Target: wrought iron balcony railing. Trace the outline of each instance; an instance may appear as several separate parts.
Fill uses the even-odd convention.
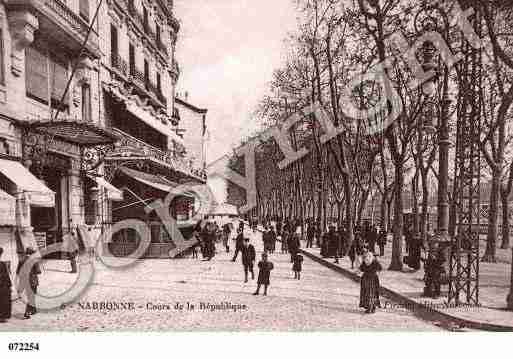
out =
[[[85,36],[88,30],[88,24],[79,15],[74,13],[66,4],[59,0],[45,0],[45,5],[66,20],[69,25],[75,30]]]
[[[127,76],[128,74],[128,64],[125,60],[121,58],[119,54],[113,54],[115,53],[111,54],[111,66],[119,70],[123,75]]]
[[[137,68],[133,68],[132,70],[131,68],[131,74],[130,74],[135,81],[136,82],[143,88],[146,88],[146,79],[143,73],[138,70]]]
[[[45,36],[59,44],[72,50],[80,48],[88,32],[89,26],[89,22],[80,16],[78,12],[74,12],[64,1],[60,0],[3,0],[7,10],[13,10],[28,9],[32,11],[40,21],[44,18],[50,21],[44,21],[48,26],[40,27],[39,32],[48,32]],[[101,56],[98,39],[98,35],[94,27],[89,36],[86,48],[89,52],[97,57]]]
[[[185,174],[191,176],[204,180],[206,179],[206,172],[200,168],[195,168],[191,160],[172,151],[165,151],[155,147],[126,133],[123,131],[113,127],[113,131],[122,139],[119,142],[120,147],[130,147],[140,151],[150,158],[166,165],[173,169]]]

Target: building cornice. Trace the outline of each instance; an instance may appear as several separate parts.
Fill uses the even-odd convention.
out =
[[[181,105],[186,107],[195,112],[199,114],[205,114],[209,111],[207,110],[209,109],[199,108],[189,103],[178,97],[175,97],[175,101]]]

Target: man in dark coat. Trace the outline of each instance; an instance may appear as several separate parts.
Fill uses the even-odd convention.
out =
[[[254,278],[254,262],[256,258],[256,253],[255,249],[253,245],[249,243],[249,239],[248,238],[244,238],[243,246],[241,251],[242,255],[242,262],[244,270],[245,277],[245,281],[243,282],[247,283],[248,281],[248,272],[250,272],[253,280]]]
[[[258,263],[259,271],[257,283],[257,289],[253,295],[259,295],[259,290],[260,292],[261,285],[264,285],[264,291],[263,296],[267,295],[267,289],[270,284],[270,272],[273,270],[274,266],[272,262],[268,261],[268,255],[264,252],[262,255],[262,260]]]
[[[239,229],[238,232],[238,234],[235,240],[236,241],[235,246],[235,251],[233,259],[232,257],[232,262],[235,262],[239,252],[242,250],[243,246],[244,239],[243,235],[243,231]]]
[[[378,245],[380,249],[380,256],[384,256],[384,251],[387,241],[387,234],[385,230],[383,229],[382,229],[378,237]]]
[[[24,319],[29,319],[31,315],[36,314],[37,310],[35,306],[35,296],[37,293],[37,289],[39,285],[39,281],[38,276],[41,272],[38,262],[34,263],[30,269],[24,268],[25,264],[32,255],[37,252],[31,248],[27,248],[25,253],[23,257],[18,264],[17,273],[20,277],[20,281],[19,288],[20,293],[24,291],[27,297],[26,311],[25,309]]]
[[[291,256],[291,262],[292,264],[295,256],[299,251],[300,246],[300,242],[299,237],[297,233],[290,233],[289,238],[288,249]]]
[[[311,222],[308,224],[307,233],[307,239],[306,248],[312,248],[315,235],[315,226],[313,222]]]
[[[368,248],[370,252],[375,253],[375,247],[377,240],[378,235],[377,230],[378,229],[374,226],[371,226],[368,231],[367,234],[367,240]]]
[[[277,237],[276,232],[275,232],[273,227],[271,226],[269,233],[269,251],[270,253],[274,253],[276,246]]]
[[[1,261],[4,248],[0,247],[0,323],[5,322],[11,318],[12,311],[11,294],[12,281],[11,280],[10,269],[7,262]]]
[[[277,236],[283,235],[282,234],[282,222],[281,218],[279,219],[278,220],[276,224],[276,232]]]

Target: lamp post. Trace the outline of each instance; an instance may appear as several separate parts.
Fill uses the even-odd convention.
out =
[[[448,69],[444,68],[443,75],[441,108],[438,126],[439,166],[437,213],[437,229],[434,237],[428,245],[437,261],[429,264],[434,266],[442,265],[441,256],[441,251],[447,251],[450,238],[448,230],[449,223],[448,182],[449,148],[451,143],[449,139],[449,109],[450,101],[448,97]],[[436,46],[429,39],[423,43],[421,50],[424,72],[434,71],[436,75],[423,84],[422,91],[425,99],[423,113],[423,131],[430,134],[437,132],[434,123],[437,113],[437,83],[440,72],[435,62]],[[425,1],[415,18],[415,28],[419,37],[429,31],[436,31],[448,39],[448,18],[444,11],[437,6],[428,6]],[[424,295],[431,296],[439,295],[440,280],[426,276],[426,285],[424,289]],[[442,244],[445,248],[438,248],[438,244]],[[443,22],[441,27],[439,21]],[[434,273],[432,269],[428,272]]]
[[[439,162],[439,177],[437,211],[438,215],[437,222],[437,227],[435,239],[438,242],[447,243],[451,240],[448,231],[449,221],[448,178],[449,156],[449,150],[451,143],[449,139],[449,108],[451,101],[448,96],[447,73],[447,68],[444,71],[441,106],[438,128]],[[423,65],[423,71],[435,71],[438,75],[423,84],[422,90],[425,97],[424,126],[424,131],[431,133],[437,132],[433,124],[437,111],[437,103],[435,100],[437,85],[436,87],[439,74],[438,67],[434,60],[436,49],[433,43],[428,40],[422,45]],[[437,31],[447,38],[448,24],[447,15],[438,6],[423,6],[416,17],[415,26],[419,36],[426,31]],[[437,21],[442,20],[442,27]],[[419,21],[421,16],[425,16],[423,20]],[[422,26],[418,26],[418,22],[422,22]]]

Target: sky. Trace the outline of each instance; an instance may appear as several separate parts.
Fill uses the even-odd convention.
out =
[[[251,119],[251,115],[259,101],[266,92],[272,77],[272,72],[282,64],[285,51],[284,40],[289,32],[294,31],[296,24],[296,16],[292,0],[175,0],[175,13],[181,24],[176,51],[176,58],[180,65],[181,73],[177,86],[177,92],[181,93],[188,92],[187,101],[196,106],[208,109],[207,120],[209,135],[207,155],[207,163],[211,162],[231,151],[244,135],[249,135],[257,126]]]

